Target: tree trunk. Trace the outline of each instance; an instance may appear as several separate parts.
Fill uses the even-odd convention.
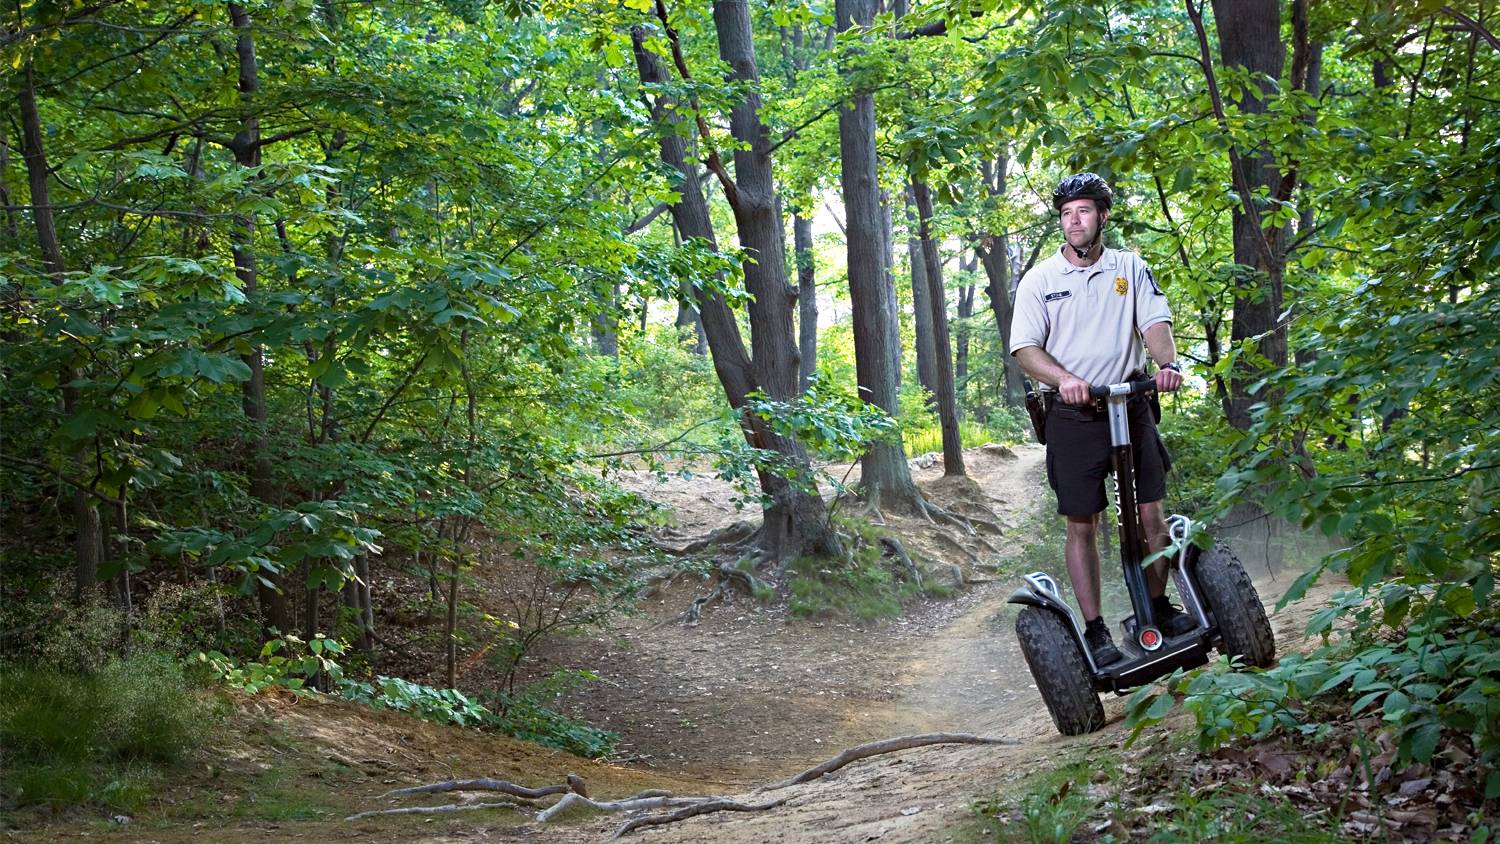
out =
[[[1019,408],[1024,405],[1024,389],[1020,367],[1008,353],[1013,314],[1012,271],[1009,236],[1006,232],[985,232],[979,234],[978,254],[987,278],[986,293],[994,315],[999,338],[999,355],[1004,371],[1004,389],[1002,398],[1008,406]],[[981,162],[982,174],[990,196],[994,198],[1004,197],[1007,189],[1008,155],[1002,150],[992,166],[988,161]]]
[[[237,165],[248,168],[259,167],[261,160],[259,122],[252,103],[258,90],[258,66],[250,16],[242,5],[229,3],[228,10],[232,24],[237,33],[236,44],[241,129],[230,142]],[[264,382],[264,358],[262,348],[256,343],[243,359],[252,374],[242,387],[242,408],[247,419],[250,455],[249,481],[251,496],[264,504],[273,504],[276,497],[266,432],[267,416]],[[254,244],[255,222],[253,216],[239,214],[233,219],[232,248],[235,270],[250,308],[254,308],[258,300],[258,271]],[[280,587],[283,576],[267,575],[274,585],[269,587],[260,581],[258,588],[264,626],[282,633],[289,632],[291,620],[285,594]]]
[[[957,323],[955,331],[955,388],[959,402],[959,415],[962,420],[964,413],[965,397],[967,390],[969,351],[972,330],[971,326],[976,290],[976,284],[968,283],[961,286],[957,307]],[[960,270],[967,278],[971,278],[978,261],[977,254],[971,262],[960,264]]]
[[[930,396],[929,405],[936,405],[938,390],[938,381],[935,362],[936,348],[933,337],[932,312],[930,293],[922,244],[917,233],[920,226],[914,207],[910,185],[906,194],[907,217],[910,234],[907,239],[913,306],[913,318],[918,381]]]
[[[744,184],[735,186],[735,194],[765,189],[761,207],[736,211],[743,246],[759,259],[753,280],[747,266],[747,284],[764,308],[751,308],[752,342],[756,345],[757,359],[752,360],[744,345],[737,320],[721,294],[699,289],[697,295],[700,317],[716,371],[731,407],[744,409],[750,393],[760,389],[773,398],[789,402],[798,391],[798,366],[791,325],[791,292],[785,276],[784,248],[774,210],[770,192],[769,141],[762,128],[755,149],[737,153],[736,170]],[[773,503],[765,512],[760,545],[768,558],[781,562],[804,553],[842,555],[841,543],[826,519],[821,498],[793,486],[786,478],[758,466],[759,485]],[[717,250],[714,230],[696,166],[688,164],[684,139],[674,132],[663,132],[659,144],[663,162],[680,173],[679,200],[670,210],[683,239],[701,238]],[[795,465],[810,466],[801,443],[776,435],[757,415],[745,413],[743,430],[749,445],[775,450]],[[715,10],[716,25],[721,27],[721,52],[750,49],[747,11],[742,2],[737,10]],[[645,45],[647,30],[635,26],[632,37],[639,75],[644,84],[661,84],[669,81],[665,66]],[[653,116],[659,123],[681,120],[665,95],[653,105]],[[760,124],[752,108],[749,122],[742,113],[736,109],[735,131],[755,130]],[[766,372],[777,378],[774,387],[763,380]],[[747,70],[754,79],[753,52]],[[742,56],[737,56],[741,63],[736,72],[745,72]]]
[[[958,423],[951,347],[947,315],[946,298],[942,275],[942,263],[930,229],[932,205],[929,187],[924,181],[912,180],[912,191],[918,212],[919,232],[928,283],[937,381],[937,401],[942,434],[945,476],[961,476],[965,474],[960,433]]]
[[[1287,358],[1286,326],[1277,323],[1283,310],[1283,284],[1285,227],[1259,229],[1258,220],[1237,205],[1232,218],[1235,263],[1254,269],[1236,282],[1231,343],[1259,337],[1258,350],[1275,368],[1285,365]],[[1223,64],[1277,80],[1281,76],[1286,52],[1281,37],[1280,0],[1214,0],[1213,9]],[[1228,422],[1243,431],[1251,424],[1250,407],[1263,398],[1259,391],[1252,393],[1249,386],[1260,377],[1259,368],[1239,366],[1231,378]],[[1250,188],[1266,187],[1274,194],[1282,180],[1269,150],[1250,150],[1239,160]],[[1243,113],[1265,113],[1267,89],[1248,86],[1238,106]],[[1272,209],[1266,206],[1261,216]]]
[[[895,301],[894,288],[887,280],[884,264],[883,213],[880,202],[873,93],[853,94],[839,110],[841,184],[845,203],[849,281],[857,376],[861,398],[895,417],[899,415],[898,374],[894,369],[895,347],[900,345],[899,334],[892,330]],[[867,503],[876,508],[895,507],[919,512],[923,504],[911,476],[900,440],[872,444],[862,459],[862,483]],[[873,0],[840,0],[835,4],[839,31],[873,20]]]
[[[745,85],[748,94],[731,110],[730,127],[735,141],[735,188],[730,198],[741,246],[754,261],[745,266],[746,287],[753,296],[748,307],[755,376],[765,394],[776,401],[791,402],[798,393],[799,354],[793,327],[792,308],[796,293],[787,280],[784,235],[775,195],[769,130],[761,120],[752,27],[747,0],[715,0],[712,8],[721,59],[730,67],[729,81]],[[809,553],[824,556],[842,556],[842,545],[827,519],[823,501],[815,492],[804,490],[778,474],[766,474],[772,505],[766,512],[761,548],[772,559],[782,561]],[[811,469],[805,448],[795,438],[779,436],[767,426],[757,425],[762,447],[773,449],[796,466]]]
[[[884,283],[894,292],[895,288],[894,265],[893,222],[892,208],[889,193],[882,188],[879,193],[879,198],[882,215],[881,231],[882,237],[882,265],[885,278]],[[901,334],[899,305],[890,309],[889,318],[891,325],[890,329],[899,340],[894,345],[892,366],[896,376],[898,390],[904,377],[903,366],[903,346],[899,341]]]
[[[793,222],[795,263],[797,267],[799,316],[798,324],[800,357],[799,364],[799,392],[804,392],[817,367],[818,315],[815,261],[811,219],[799,215],[793,215]]]
[[[66,268],[55,223],[48,180],[50,170],[45,151],[43,131],[35,96],[35,85],[32,67],[28,61],[18,102],[22,125],[22,155],[27,173],[33,219],[45,270],[56,284],[61,284]],[[98,569],[103,557],[104,539],[101,519],[95,498],[81,487],[73,487],[71,506],[75,530],[74,599],[81,603],[92,598],[98,587]],[[80,375],[72,366],[63,366],[59,374],[64,416],[71,417],[78,413],[81,396],[73,384]],[[79,483],[92,475],[86,444],[80,443],[70,457]]]
[[[604,292],[599,303],[599,310],[591,321],[591,332],[596,354],[612,358],[618,358],[618,344],[617,321],[619,294],[619,286],[617,282],[610,286],[609,290]]]

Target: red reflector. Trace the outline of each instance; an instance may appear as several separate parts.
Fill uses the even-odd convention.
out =
[[[1158,642],[1158,636],[1155,631],[1149,630],[1143,632],[1142,637],[1142,643],[1148,647],[1154,647]]]

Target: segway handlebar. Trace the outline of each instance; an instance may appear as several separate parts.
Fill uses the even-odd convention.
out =
[[[1156,387],[1155,380],[1150,378],[1146,378],[1133,381],[1110,385],[1099,385],[1090,387],[1090,394],[1092,398],[1100,400],[1106,399],[1113,395],[1135,396],[1155,391]]]

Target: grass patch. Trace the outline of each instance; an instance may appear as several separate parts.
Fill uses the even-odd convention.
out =
[[[159,771],[173,764],[199,743],[217,718],[208,695],[187,680],[175,659],[162,653],[140,652],[128,658],[110,661],[91,673],[39,667],[7,667],[0,670],[0,764],[5,802],[14,807],[44,806],[56,809],[80,805],[99,806],[122,812],[135,811],[149,799]]]
[[[793,619],[841,617],[867,622],[901,616],[905,602],[924,596],[940,598],[953,594],[955,590],[940,584],[924,582],[921,586],[895,575],[892,567],[900,565],[882,555],[880,541],[885,534],[879,527],[856,519],[835,516],[841,530],[859,537],[860,546],[847,561],[805,557],[793,561],[787,566],[789,595],[788,612]]]

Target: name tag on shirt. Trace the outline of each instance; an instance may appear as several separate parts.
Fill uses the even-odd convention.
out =
[[[1051,302],[1053,301],[1067,298],[1071,296],[1071,290],[1066,291],[1060,291],[1047,294],[1043,297],[1045,302]]]

